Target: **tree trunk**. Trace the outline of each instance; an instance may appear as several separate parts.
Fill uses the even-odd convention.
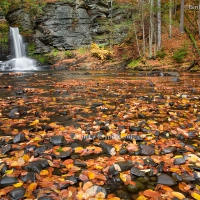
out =
[[[136,40],[137,47],[140,58],[141,56],[141,54],[138,40],[136,26],[135,25],[135,21],[133,18],[133,24],[134,32]]]
[[[153,17],[154,19],[154,14],[153,10],[154,0],[151,0],[150,3],[150,20],[149,35],[149,56],[151,59],[152,55],[152,49],[153,41],[154,27],[154,22]]]
[[[142,18],[141,23],[142,21],[142,26],[143,40],[143,56],[145,56],[146,49],[145,40],[145,35],[144,20],[144,7],[143,3],[144,5],[144,0],[141,0],[141,7],[142,5],[141,10],[142,14],[141,12]]]
[[[200,39],[200,8],[198,11],[198,27],[199,37]],[[200,6],[200,0],[199,1],[199,8]]]
[[[157,0],[157,8],[158,6],[157,15],[157,50],[160,50],[161,48],[161,0]]]
[[[180,18],[180,32],[181,34],[184,33],[184,0],[181,0],[181,5]]]
[[[172,36],[172,0],[170,0],[169,4],[170,2],[169,9],[169,38],[173,37]]]

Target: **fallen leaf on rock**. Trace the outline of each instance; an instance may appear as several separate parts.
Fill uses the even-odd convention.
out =
[[[23,182],[20,182],[12,185],[17,188],[17,187],[21,187],[23,184]]]

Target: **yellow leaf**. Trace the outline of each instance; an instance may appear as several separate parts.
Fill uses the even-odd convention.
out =
[[[25,197],[27,197],[31,196],[32,192],[36,189],[37,185],[37,183],[31,183],[28,187],[26,191]]]
[[[90,180],[95,179],[95,174],[92,172],[88,172],[88,177]]]
[[[82,147],[76,147],[75,149],[74,147],[75,153],[80,153],[84,150],[83,149]]]
[[[116,151],[118,152],[120,149],[119,145],[117,144],[114,145]]]
[[[12,167],[19,166],[18,162],[17,161],[13,161],[11,164]]]
[[[40,136],[36,136],[33,140],[34,141],[40,141],[41,139],[41,137]]]
[[[173,158],[182,158],[184,156],[180,155],[177,155]]]
[[[65,130],[65,127],[61,127],[59,128],[61,131]]]
[[[26,162],[30,159],[29,155],[25,154],[21,157],[24,159],[25,163]]]
[[[9,170],[6,170],[6,174],[12,174],[13,173],[13,169]]]
[[[200,200],[200,195],[194,192],[192,192],[191,195],[194,199],[199,200]]]
[[[121,132],[121,138],[123,138],[127,136],[127,133],[125,132]]]
[[[83,200],[83,197],[84,193],[81,189],[81,192],[80,190],[76,196],[78,200]]]
[[[174,192],[173,190],[172,194],[175,198],[176,197],[181,200],[185,198],[186,198],[183,194],[179,192]]]
[[[18,183],[12,185],[15,187],[19,187],[23,185],[23,182]]]
[[[71,169],[74,165],[72,162],[71,164],[67,164],[66,167],[67,169]]]
[[[198,185],[196,185],[196,189],[199,190],[200,190],[200,186]]]
[[[58,178],[59,181],[64,182],[66,180],[63,178]]]
[[[98,165],[97,166],[96,164],[95,169],[103,169],[103,167]]]
[[[145,196],[141,195],[135,200],[147,200],[147,198]]]
[[[113,198],[109,198],[109,200],[120,200],[120,198],[118,197],[111,197]]]
[[[120,177],[123,182],[126,182],[126,174],[120,173]]]
[[[38,124],[39,122],[39,120],[37,119],[33,121],[30,125],[30,126],[34,126]]]
[[[48,175],[49,173],[49,171],[47,170],[41,170],[40,175]]]

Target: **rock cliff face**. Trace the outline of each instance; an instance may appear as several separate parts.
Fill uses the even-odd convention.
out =
[[[112,43],[117,43],[121,41],[124,36],[126,36],[127,28],[120,28],[114,33],[112,29],[113,24],[119,24],[125,19],[127,19],[127,13],[123,13],[123,10],[117,9],[111,11],[109,1],[103,0],[65,0],[64,2],[60,2],[48,3],[43,10],[44,12],[39,16],[35,16],[34,22],[29,22],[34,24],[34,39],[36,46],[36,52],[39,53],[50,52],[53,48],[57,48],[59,50],[75,49],[85,45],[89,45],[93,42],[108,44],[111,39],[111,33],[112,35]],[[8,17],[7,17],[11,22],[17,13],[19,19],[22,19],[22,14],[17,9],[15,14],[15,12],[10,13]],[[24,24],[20,22],[22,26],[28,27],[27,24],[28,17],[24,17]]]

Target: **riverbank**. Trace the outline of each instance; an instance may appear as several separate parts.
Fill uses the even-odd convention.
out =
[[[196,72],[200,71],[200,68],[198,64],[191,60],[188,60],[180,63],[176,63],[171,60],[167,59],[151,59],[147,60],[147,59],[136,60],[130,61],[130,59],[124,60],[120,58],[115,55],[109,60],[103,60],[105,61],[99,60],[99,59],[92,56],[90,52],[84,53],[85,54],[80,54],[76,52],[72,58],[64,58],[57,56],[57,58],[54,58],[52,65],[51,64],[52,69],[59,70],[64,70],[64,69],[73,71],[82,70],[129,70],[131,69],[137,71],[171,71],[182,72],[189,71]],[[132,67],[131,65],[134,61],[134,65]]]

